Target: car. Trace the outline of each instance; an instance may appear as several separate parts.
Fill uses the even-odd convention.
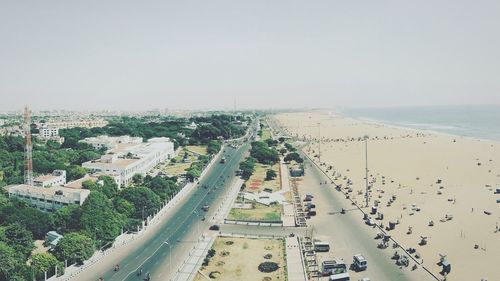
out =
[[[218,231],[220,228],[220,226],[219,225],[213,225],[209,227],[209,231],[210,230]]]

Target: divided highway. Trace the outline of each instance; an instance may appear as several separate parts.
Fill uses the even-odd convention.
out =
[[[151,273],[151,280],[166,280],[170,275],[172,264],[168,265],[172,256],[175,264],[180,263],[178,259],[188,252],[181,249],[183,245],[193,243],[208,227],[209,223],[202,220],[203,216],[207,215],[207,220],[216,208],[224,193],[234,178],[235,173],[244,155],[249,149],[249,142],[238,148],[224,147],[224,152],[219,156],[227,158],[225,164],[220,164],[218,159],[193,191],[183,201],[172,210],[172,214],[162,220],[158,229],[151,230],[156,233],[149,237],[141,237],[137,239],[144,239],[139,246],[129,250],[123,257],[115,257],[111,254],[108,258],[104,259],[97,265],[80,274],[75,280],[97,280],[102,276],[105,281],[118,280],[143,280],[147,273]],[[201,209],[204,205],[208,205],[212,208],[206,213]],[[120,264],[120,270],[115,273],[114,268],[116,264]],[[143,269],[142,277],[137,275],[139,268]]]

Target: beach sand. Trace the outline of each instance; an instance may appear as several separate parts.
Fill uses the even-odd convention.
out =
[[[303,149],[310,157],[318,161],[318,138],[321,134],[321,166],[347,192],[348,180],[352,181],[350,196],[359,206],[364,206],[365,178],[365,142],[361,139],[368,134],[368,178],[371,188],[367,213],[378,200],[378,212],[383,213],[384,219],[375,221],[386,226],[392,221],[399,221],[395,229],[387,232],[406,248],[413,247],[421,254],[424,266],[440,277],[441,266],[437,265],[442,253],[451,264],[451,271],[446,280],[500,280],[500,232],[494,232],[500,224],[500,204],[496,203],[500,194],[494,194],[494,190],[500,187],[500,142],[489,141],[393,127],[360,121],[323,112],[302,112],[298,113],[284,113],[273,116],[273,121],[292,137],[309,142]],[[427,237],[427,245],[419,245],[422,235]],[[394,194],[396,200],[389,205],[387,204]],[[407,234],[409,227],[413,228],[411,234]],[[431,220],[435,225],[429,226]],[[453,218],[445,220],[447,216]]]

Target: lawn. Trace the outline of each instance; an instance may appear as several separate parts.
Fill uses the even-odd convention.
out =
[[[178,175],[186,174],[186,169],[188,169],[191,165],[191,163],[177,163],[175,164],[171,163],[173,164],[169,164],[164,168],[164,172],[168,175],[173,176],[180,176]]]
[[[231,220],[248,221],[262,222],[271,221],[281,221],[282,205],[278,204],[272,204],[268,206],[259,203],[253,202],[254,208],[252,209],[237,209],[235,208],[231,209],[227,218],[227,219]]]
[[[201,267],[194,279],[196,281],[214,280],[223,281],[257,281],[265,280],[274,281],[287,280],[286,272],[285,249],[284,240],[258,239],[243,238],[223,237],[217,237],[211,249],[215,250],[215,255],[209,261],[208,265]],[[277,263],[279,267],[276,271],[269,273],[264,273],[258,270],[258,266],[264,262],[272,262]],[[210,275],[215,278],[210,279]]]
[[[265,188],[270,188],[273,192],[281,190],[279,164],[271,166],[258,163],[255,166],[255,170],[253,174],[245,183],[245,187],[244,192],[251,192],[256,193],[261,191]],[[268,181],[265,180],[266,176],[266,172],[270,169],[274,170],[276,173],[276,178],[272,180]]]
[[[198,154],[205,155],[207,155],[207,146],[186,146],[186,149],[190,151],[194,152]]]

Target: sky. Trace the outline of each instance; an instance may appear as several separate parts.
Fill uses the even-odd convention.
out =
[[[17,110],[28,104],[35,110],[52,109],[97,110],[145,110],[155,108],[184,109],[229,109],[270,108],[314,108],[476,104],[500,104],[500,1],[430,0],[329,1],[259,0],[200,1],[74,0],[16,1],[0,0],[0,110]]]

